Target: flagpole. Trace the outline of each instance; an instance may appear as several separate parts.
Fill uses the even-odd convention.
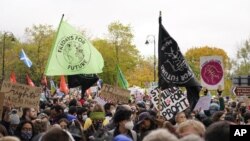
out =
[[[53,48],[51,52],[50,53],[48,60],[50,60],[55,46],[56,41],[59,31],[59,30],[61,26],[62,20],[63,22],[64,15],[63,13],[60,21],[59,26],[57,30],[56,36],[53,42],[52,46]],[[46,76],[46,74],[49,63],[47,62],[45,73]]]
[[[161,104],[161,87],[159,87],[160,80],[160,76],[159,76],[160,74],[159,68],[160,69],[159,63],[160,65],[159,60],[159,39],[158,41],[158,79],[159,77],[158,83],[158,88],[159,88],[158,91],[159,95],[158,96],[159,100],[158,107],[158,117],[162,116],[161,115],[160,112],[161,114],[161,108],[160,110]],[[161,18],[161,14],[162,16],[161,11],[159,11],[159,26],[161,26],[162,19]],[[158,40],[159,38],[161,36],[158,36]]]

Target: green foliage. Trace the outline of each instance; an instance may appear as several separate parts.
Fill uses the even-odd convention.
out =
[[[232,63],[234,66],[233,70],[233,72],[234,70],[233,75],[250,75],[250,58],[249,60],[250,56],[250,39],[248,40],[246,40],[242,45],[237,52],[237,59],[232,61]]]
[[[25,78],[26,73],[30,75],[31,78],[36,85],[40,84],[41,77],[45,69],[45,68],[50,50],[51,49],[55,32],[52,28],[52,26],[46,25],[34,25],[34,26],[30,28],[26,28],[25,33],[27,41],[21,42],[17,40],[13,43],[10,44],[8,40],[6,43],[5,60],[5,70],[6,74],[5,77],[7,80],[9,77],[11,72],[14,71],[16,75],[17,81],[22,83],[26,83]],[[28,68],[23,62],[19,60],[19,54],[22,48],[25,52],[28,57],[29,57],[33,64],[31,68]]]
[[[105,65],[103,71],[103,73],[99,75],[104,81],[105,83],[114,84],[115,86],[117,77],[117,73],[115,68],[116,64],[120,64],[119,65],[126,78],[130,75],[129,71],[135,69],[136,64],[137,64],[140,57],[139,52],[136,48],[132,43],[133,33],[132,35],[131,27],[128,25],[124,25],[119,22],[112,22],[108,27],[108,31],[109,31],[108,35],[106,39],[96,39],[93,41],[93,45],[100,51],[104,59]]]
[[[106,37],[92,40],[93,45],[99,50],[103,57],[105,62],[105,66],[103,70],[103,73],[98,75],[104,80],[105,83],[116,85],[117,73],[115,67],[118,63],[120,67],[131,87],[133,85],[144,86],[145,82],[149,82],[153,80],[153,65],[152,58],[142,58],[139,54],[139,52],[136,47],[133,43],[133,37],[132,28],[128,25],[124,25],[119,22],[112,22],[108,27],[108,32]],[[5,65],[6,79],[10,79],[9,78],[11,71],[15,72],[18,82],[26,83],[25,78],[26,73],[28,73],[35,84],[39,87],[40,83],[41,77],[45,69],[50,51],[53,43],[55,34],[55,30],[49,25],[36,25],[25,29],[25,38],[26,40],[22,42],[17,40],[13,43],[8,39],[6,39],[6,58],[5,56],[6,63]],[[34,65],[30,68],[26,67],[23,62],[19,60],[19,52],[23,49]],[[0,33],[0,40],[2,36]]]

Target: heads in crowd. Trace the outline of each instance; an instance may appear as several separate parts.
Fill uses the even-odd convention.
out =
[[[206,130],[204,125],[200,121],[189,119],[191,120],[187,120],[183,122],[179,125],[177,129],[177,133],[178,133],[180,137],[182,137],[186,136],[190,134],[195,134],[201,137],[204,137],[205,131]]]
[[[44,141],[57,140],[64,141],[78,141],[107,140],[101,137],[96,139],[96,133],[105,133],[115,141],[173,141],[177,140],[184,141],[217,141],[227,141],[229,137],[229,124],[250,124],[250,113],[247,109],[247,104],[243,102],[228,101],[225,105],[226,109],[222,111],[220,100],[218,102],[215,98],[209,106],[209,110],[191,111],[189,113],[185,111],[177,113],[172,119],[171,122],[163,118],[153,106],[147,106],[148,101],[147,100],[131,102],[129,105],[124,104],[104,103],[101,105],[97,101],[84,99],[83,104],[79,104],[81,99],[77,98],[71,98],[71,96],[67,96],[68,100],[63,100],[60,98],[49,103],[44,103],[42,110],[30,107],[21,109],[23,113],[20,119],[19,113],[14,109],[7,112],[7,118],[4,118],[0,125],[0,141],[4,139],[8,141],[8,137],[4,138],[3,137],[10,135],[18,137],[22,141],[29,141],[33,140]],[[175,125],[171,124],[172,120],[176,123]]]
[[[144,141],[178,141],[178,138],[174,135],[170,133],[167,129],[157,129],[151,132],[146,136],[145,137],[143,140]]]
[[[175,121],[177,126],[183,122],[187,120],[186,114],[184,112],[180,112],[176,114],[175,117]]]

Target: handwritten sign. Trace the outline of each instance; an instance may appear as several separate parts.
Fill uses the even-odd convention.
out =
[[[130,91],[125,89],[120,89],[122,88],[115,87],[111,85],[104,84],[99,95],[99,97],[103,98],[105,101],[109,102],[113,102],[118,103],[116,102],[124,103],[128,103],[129,98],[130,94]]]
[[[155,89],[150,92],[151,100],[154,105],[155,108],[160,111],[161,115],[165,117],[168,121],[176,115],[176,113],[183,111],[189,107],[189,104],[187,99],[183,92],[178,88],[177,87],[173,87],[171,88],[166,89],[163,91],[158,90],[160,89]]]
[[[32,87],[27,85],[19,84],[18,83],[14,84],[13,84],[9,82],[5,81],[2,83],[1,92],[5,94],[5,100],[9,100],[13,105],[15,107],[33,107],[35,108],[39,106],[40,95],[42,91],[42,89],[38,87]]]
[[[211,98],[210,96],[203,96],[202,98],[201,96],[194,109],[195,110],[200,110],[198,109],[204,110],[208,110],[210,106]]]

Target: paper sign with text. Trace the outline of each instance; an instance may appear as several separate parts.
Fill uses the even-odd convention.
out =
[[[17,108],[22,107],[32,107],[36,108],[39,107],[40,95],[42,91],[42,89],[38,87],[33,87],[26,85],[16,83],[14,84],[13,84],[9,82],[5,81],[2,83],[1,92],[5,94],[5,100],[9,100],[12,103],[13,107]]]
[[[150,92],[151,100],[157,110],[160,110],[161,115],[165,117],[168,121],[176,115],[176,113],[183,111],[189,107],[189,104],[187,99],[183,92],[178,88],[177,87],[173,87],[171,88],[165,89],[165,90],[160,92],[160,90],[156,88]]]
[[[116,102],[124,103],[128,103],[128,102],[130,95],[130,91],[125,89],[120,89],[122,88],[115,87],[111,85],[104,84],[99,95],[101,98],[108,102],[113,102],[118,103]]]

